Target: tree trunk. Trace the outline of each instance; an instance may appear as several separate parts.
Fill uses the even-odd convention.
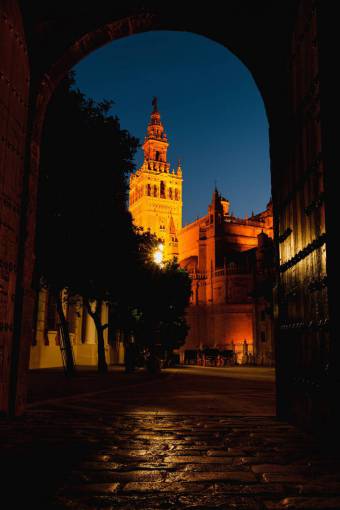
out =
[[[66,319],[63,307],[62,302],[61,292],[56,292],[55,295],[57,311],[59,316],[60,322],[61,340],[61,347],[63,351],[63,357],[65,361],[65,370],[67,375],[72,376],[75,372],[75,368],[73,354],[72,346],[69,334],[69,330],[68,323]]]
[[[97,333],[98,343],[98,373],[106,373],[108,369],[105,356],[105,350],[104,337],[103,333],[107,325],[103,326],[101,323],[100,310],[101,312],[101,301],[97,301],[95,306],[95,310],[93,312],[90,302],[86,298],[86,304],[89,315],[91,316],[95,324],[96,329]]]
[[[127,373],[131,373],[135,371],[136,365],[136,345],[135,343],[131,341],[131,336],[126,334],[124,335],[125,339],[125,372]]]
[[[170,348],[166,351],[166,354],[163,367],[165,368],[169,368],[171,365],[171,361],[173,354],[173,350],[174,349]]]
[[[159,374],[161,370],[160,368],[160,364],[156,351],[155,341],[153,340],[149,347],[149,357],[146,364],[147,369],[150,374]]]

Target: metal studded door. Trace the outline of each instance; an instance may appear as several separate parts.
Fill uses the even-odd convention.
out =
[[[277,331],[277,382],[278,414],[282,417],[292,419],[302,424],[314,424],[318,420],[324,419],[327,410],[323,402],[323,388],[328,375],[330,352],[328,325],[327,279],[326,270],[326,239],[324,204],[324,167],[321,143],[319,81],[318,35],[317,12],[314,3],[309,0],[302,0],[299,5],[292,41],[290,63],[290,117],[287,123],[289,132],[286,137],[287,163],[282,166],[280,175],[276,175],[277,233],[279,244],[279,267]]]
[[[8,400],[13,334],[13,323],[18,251],[18,241],[20,225],[21,202],[26,134],[27,109],[29,82],[29,69],[26,45],[20,10],[16,0],[2,0],[0,4],[0,413],[8,413]]]

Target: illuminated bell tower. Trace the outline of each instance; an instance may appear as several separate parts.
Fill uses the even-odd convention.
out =
[[[144,231],[149,231],[157,235],[164,244],[164,259],[168,260],[178,256],[178,233],[182,227],[182,171],[179,163],[177,169],[170,171],[170,165],[167,161],[167,150],[169,145],[160,116],[157,103],[157,97],[152,100],[153,109],[147,130],[147,134],[143,145],[144,161],[142,165],[130,178],[129,203],[129,209],[132,215],[134,224],[143,227]]]

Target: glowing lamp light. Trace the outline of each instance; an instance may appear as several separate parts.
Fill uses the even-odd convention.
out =
[[[160,266],[162,265],[163,261],[163,257],[164,245],[160,243],[157,248],[153,255],[153,259],[156,264]]]

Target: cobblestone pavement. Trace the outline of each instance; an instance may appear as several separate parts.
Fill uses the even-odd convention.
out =
[[[310,509],[317,510],[340,509],[340,460],[321,453],[315,441],[293,427],[270,416],[233,416],[226,413],[197,413],[197,403],[191,407],[196,411],[190,415],[191,402],[188,398],[186,413],[165,409],[166,405],[154,404],[160,409],[117,412],[117,394],[113,411],[111,405],[114,395],[113,390],[90,395],[61,399],[32,407],[25,417],[14,422],[0,422],[0,455],[2,467],[6,467],[2,476],[2,499],[9,497],[8,509],[31,508],[83,510],[106,509],[137,510],[228,509],[245,510]],[[162,384],[175,391],[178,380],[176,375],[130,390],[122,395],[122,404],[144,389],[150,399],[155,391],[159,397]]]

